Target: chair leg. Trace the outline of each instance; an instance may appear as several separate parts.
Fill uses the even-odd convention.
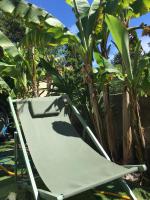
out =
[[[121,183],[124,188],[129,195],[132,199],[133,200],[137,200],[136,196],[134,194],[128,185],[124,180],[120,180]]]
[[[18,159],[18,143],[17,139],[18,141],[18,136],[16,130],[14,133],[15,147],[14,147],[15,161],[15,179],[17,184],[17,169],[18,165],[17,167]]]

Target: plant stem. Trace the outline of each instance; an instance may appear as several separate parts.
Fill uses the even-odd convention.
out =
[[[35,56],[35,47],[32,47],[31,50],[32,59],[31,57],[32,61],[31,59],[32,65],[32,88],[33,96],[36,97],[38,96],[38,89],[37,84],[36,71]]]
[[[115,160],[117,158],[116,149],[116,139],[113,123],[112,114],[112,110],[110,105],[109,90],[109,86],[108,84],[104,84],[103,91],[103,97],[104,105],[105,115],[105,119],[107,134],[107,141],[109,148],[109,152],[110,150],[112,160]]]
[[[123,107],[122,111],[123,117],[123,163],[126,164],[127,164],[129,160],[132,160],[132,142],[133,144],[132,131],[130,121],[130,110],[129,112],[130,108],[130,101],[128,89],[125,85],[125,87],[123,93]]]

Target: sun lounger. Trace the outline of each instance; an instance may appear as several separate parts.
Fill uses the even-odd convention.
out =
[[[129,169],[111,162],[108,156],[91,131],[77,110],[72,104],[67,95],[60,96],[55,96],[40,98],[42,97],[23,100],[13,100],[9,99],[10,106],[12,111],[18,134],[19,139],[22,147],[27,169],[28,171],[35,199],[39,199],[39,195],[47,199],[64,199],[70,197],[109,182],[120,178],[126,174],[134,172],[139,170],[139,166],[134,166]],[[68,113],[68,104],[70,106],[95,144],[100,154],[92,148],[85,142],[83,140],[70,121]],[[29,157],[26,150],[25,143],[27,144],[35,167],[49,191],[44,191],[37,187],[34,177],[31,164],[30,165]],[[122,181],[130,196],[135,200],[136,198],[126,183]],[[140,165],[140,169],[144,170],[145,166]],[[16,103],[16,112],[13,103]],[[22,124],[20,129],[19,122]]]

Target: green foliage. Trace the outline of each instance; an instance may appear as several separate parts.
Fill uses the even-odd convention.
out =
[[[21,41],[24,36],[26,28],[24,22],[23,24],[23,20],[18,19],[20,18],[9,16],[11,15],[6,15],[6,13],[2,12],[0,12],[0,30],[13,42],[17,43]]]
[[[71,0],[66,0],[66,4],[67,2],[72,8],[73,6],[73,8],[76,13],[76,15],[78,15],[82,18],[88,14],[90,7],[89,2],[86,0],[75,0],[77,1]]]
[[[126,77],[129,89],[131,86],[133,90],[138,92],[139,94],[141,90],[142,92],[142,85],[145,86],[148,84],[148,79],[147,75],[149,74],[148,69],[150,65],[150,60],[148,56],[142,56],[141,53],[141,45],[140,41],[137,40],[137,43],[135,47],[130,48],[130,54],[129,51],[129,38],[127,29],[124,27],[118,19],[112,16],[108,15],[106,15],[106,22],[114,40],[117,47],[119,51],[122,58],[122,61],[120,61],[124,63],[121,63],[123,67],[123,73]],[[131,56],[132,54],[132,58]]]
[[[84,83],[83,81],[82,66],[82,62],[79,55],[76,55],[72,53],[73,49],[69,46],[70,47],[62,46],[64,47],[55,48],[55,50],[51,50],[51,54],[53,51],[53,58],[52,56],[50,60],[41,59],[40,65],[45,68],[46,72],[46,74],[50,75],[53,81],[53,86],[57,88],[57,90],[50,90],[49,92],[65,93],[69,95],[69,96],[72,101],[85,116],[86,120],[89,120],[89,111],[88,113],[89,106],[88,101],[89,103],[88,96],[88,92],[87,87]]]
[[[2,11],[18,17],[23,19],[28,25],[29,26],[34,24],[43,27],[44,29],[47,28],[53,30],[57,28],[57,30],[62,30],[63,32],[64,27],[62,23],[50,14],[45,11],[42,9],[32,4],[28,3],[23,0],[19,1],[11,0],[4,0],[0,1],[0,10],[2,10]]]
[[[16,92],[22,96],[23,94],[28,95],[31,93],[33,85],[33,76],[37,82],[43,77],[45,72],[40,68],[39,68],[38,64],[40,61],[40,57],[44,57],[48,55],[48,46],[54,46],[61,45],[73,40],[77,41],[75,36],[74,36],[64,27],[62,23],[50,14],[43,10],[37,7],[32,4],[27,3],[24,1],[17,1],[11,0],[5,1],[1,0],[0,3],[0,8],[4,13],[9,14],[13,17],[22,19],[23,23],[25,23],[28,28],[25,33],[17,48],[5,35],[1,33],[0,41],[2,49],[3,49],[4,53],[2,56],[2,62],[9,64],[5,70],[1,66],[1,71],[4,76],[10,75],[14,80]],[[34,59],[32,53],[32,48],[35,48],[34,55]],[[35,72],[33,75],[33,67],[34,66]]]
[[[0,77],[0,94],[4,93],[9,94],[11,93],[11,90],[7,83],[4,81],[5,80]]]
[[[14,80],[14,84],[15,86],[14,91],[16,94],[19,93],[26,94],[27,86],[27,76],[28,63],[24,58],[20,50],[17,49],[16,45],[9,40],[1,31],[0,33],[0,45],[3,51],[3,55],[1,56],[0,69],[1,77],[5,77],[4,78],[8,76]]]
[[[20,1],[16,0],[3,0],[1,1],[0,2],[0,10],[7,14],[11,15],[11,17],[15,18],[19,18],[23,20],[23,24],[24,22],[26,25],[26,27],[28,27],[32,29],[36,29],[43,33],[49,33],[50,38],[51,36],[51,41],[50,45],[56,45],[58,40],[64,44],[68,42],[68,40],[75,40],[77,43],[76,37],[71,34],[64,26],[60,21],[53,16],[47,12],[36,6],[32,4],[28,3],[23,0]],[[52,37],[54,41],[52,43]]]
[[[118,47],[119,51],[121,54],[124,67],[124,73],[127,73],[129,78],[130,83],[133,77],[131,63],[131,61],[129,53],[129,37],[127,29],[126,29],[118,19],[113,16],[107,14],[105,20],[110,31],[117,47]]]
[[[15,56],[19,55],[19,53],[15,45],[9,40],[7,36],[5,36],[0,30],[0,43],[1,49],[2,47],[5,52],[13,57],[17,57]]]
[[[100,91],[102,91],[105,84],[106,84],[110,85],[111,89],[111,93],[115,93],[121,92],[122,89],[120,88],[123,86],[123,82],[125,78],[122,73],[121,66],[118,64],[113,64],[108,61],[108,60],[101,56],[99,52],[94,52],[94,57],[96,61],[99,66],[97,69],[96,78],[96,82]]]
[[[134,82],[134,86],[137,90],[139,94],[143,96],[143,95],[147,96],[148,95],[149,97],[150,93],[150,57],[146,55],[142,56],[141,55],[139,60],[138,58],[138,61],[137,70],[135,76],[136,77]]]
[[[149,0],[116,0],[108,0],[107,2],[106,0],[105,13],[111,14],[111,15],[119,17],[122,21],[127,21],[131,19],[131,18],[138,17],[149,12],[150,10],[150,5]]]
[[[78,36],[79,36],[83,49],[83,59],[85,59],[85,57],[88,57],[89,62],[91,65],[93,56],[92,53],[93,49],[95,40],[95,32],[98,22],[97,24],[99,17],[98,19],[99,14],[100,0],[94,0],[92,4],[91,5],[85,0],[86,1],[79,0],[75,0],[73,1],[65,1],[68,3],[73,7],[74,12],[76,16],[77,22],[76,22],[79,32]]]
[[[111,61],[113,65],[120,64],[122,65],[122,58],[120,53],[118,51],[114,56],[114,57]]]
[[[137,0],[131,5],[133,6],[131,6],[134,11],[138,16],[144,14],[148,13],[150,10],[150,4],[149,0]]]

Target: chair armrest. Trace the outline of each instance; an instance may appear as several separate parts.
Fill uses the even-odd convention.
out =
[[[144,164],[140,164],[142,165],[122,165],[127,168],[137,167],[139,172],[143,172],[147,170],[147,166]]]

